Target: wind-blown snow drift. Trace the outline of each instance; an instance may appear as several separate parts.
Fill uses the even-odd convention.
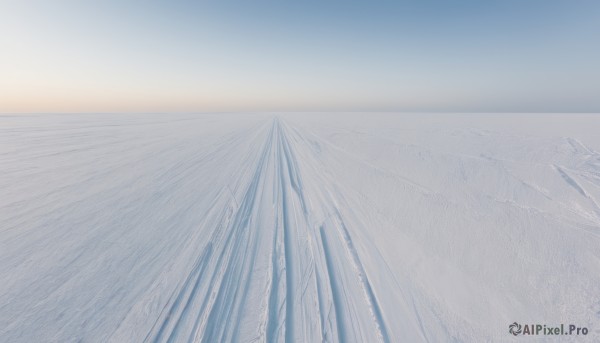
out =
[[[599,339],[600,301],[600,156],[594,128],[600,127],[600,118],[592,115],[434,115],[357,114],[231,115],[81,115],[0,117],[0,331],[0,341],[19,342],[111,341],[115,342],[326,341],[361,342],[510,340],[509,323],[574,324],[590,328],[587,339]]]

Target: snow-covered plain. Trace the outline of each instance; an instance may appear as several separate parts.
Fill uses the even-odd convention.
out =
[[[78,115],[0,116],[0,342],[263,342],[377,342],[506,341],[525,339],[508,334],[509,323],[574,324],[589,328],[588,336],[566,338],[600,341],[600,119],[600,115],[550,114],[314,114]]]

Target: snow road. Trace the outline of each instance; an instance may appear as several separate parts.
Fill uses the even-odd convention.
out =
[[[208,115],[59,115],[0,117],[0,328],[0,341],[13,342],[264,342],[292,342],[505,341],[513,338],[508,332],[509,323],[576,324],[590,329],[585,339],[600,339],[600,152],[600,141],[593,129],[600,126],[600,118],[593,115],[481,115],[307,114],[218,114]]]

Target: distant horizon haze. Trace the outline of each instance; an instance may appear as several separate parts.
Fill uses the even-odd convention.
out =
[[[600,113],[600,2],[596,1],[454,1],[335,1],[324,3],[316,1],[290,2],[259,1],[252,3],[237,1],[214,2],[174,1],[105,1],[98,3],[63,0],[52,1],[25,0],[1,2],[0,10],[0,113],[78,113],[275,112],[377,112]]]

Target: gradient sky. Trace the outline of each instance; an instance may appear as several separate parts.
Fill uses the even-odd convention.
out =
[[[0,7],[0,112],[149,112],[242,111],[429,111],[482,112],[600,112],[600,0],[399,1],[164,1],[4,0]]]

